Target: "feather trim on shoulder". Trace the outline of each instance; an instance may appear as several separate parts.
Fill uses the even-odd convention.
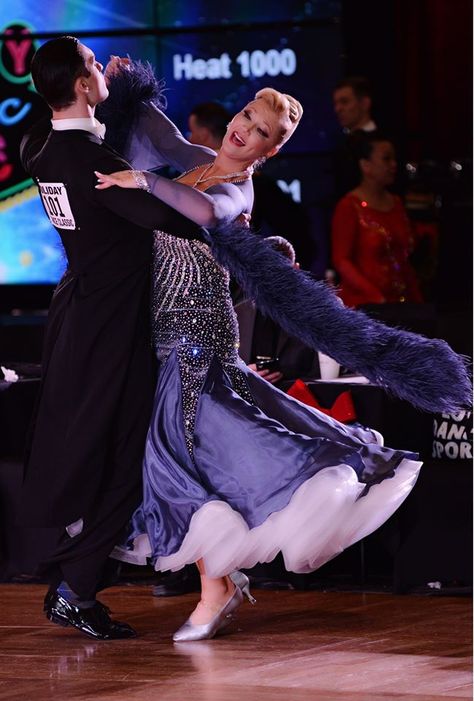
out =
[[[128,67],[120,70],[111,77],[108,84],[109,92],[108,98],[97,107],[96,114],[97,118],[106,125],[106,142],[120,153],[122,153],[133,125],[139,114],[141,102],[152,102],[162,109],[166,108],[167,102],[164,94],[165,88],[165,80],[156,78],[152,65],[148,62],[130,60]]]

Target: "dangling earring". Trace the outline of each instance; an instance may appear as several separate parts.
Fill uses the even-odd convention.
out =
[[[266,162],[267,158],[268,157],[262,156],[256,160],[254,164],[254,168],[258,168],[260,167]]]

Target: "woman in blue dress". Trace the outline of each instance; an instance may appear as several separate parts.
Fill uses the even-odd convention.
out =
[[[344,425],[282,393],[248,368],[238,356],[238,328],[229,291],[229,272],[216,257],[229,260],[235,274],[245,265],[244,238],[250,239],[257,260],[264,242],[240,229],[230,241],[231,255],[214,246],[230,222],[250,216],[253,200],[251,175],[256,163],[277,153],[294,131],[302,115],[301,105],[293,98],[266,87],[230,122],[219,153],[190,145],[150,98],[141,101],[122,147],[136,170],[110,174],[97,173],[99,189],[112,186],[144,188],[210,232],[208,240],[181,240],[161,231],[154,232],[152,319],[154,346],[160,364],[153,415],[147,438],[143,470],[143,502],[134,515],[127,544],[116,548],[113,557],[143,565],[150,559],[157,570],[177,570],[195,561],[201,574],[201,601],[172,639],[179,641],[210,639],[230,622],[233,612],[240,606],[248,580],[237,570],[272,560],[281,550],[288,570],[309,573],[379,527],[400,505],[412,489],[421,466],[416,454],[384,447],[381,435],[367,427]],[[357,364],[357,350],[351,366],[391,389],[400,389],[373,348],[375,332],[385,333],[388,338],[406,336],[422,355],[427,341],[433,354],[446,352],[426,339],[384,327],[351,310],[346,318],[331,290],[323,290],[324,303],[338,319],[354,322],[356,345],[359,326],[370,328],[369,339],[359,355],[378,357],[379,365]],[[274,280],[276,287],[312,285],[268,247],[264,252],[283,277]],[[262,296],[263,306],[271,296],[260,283],[267,273],[248,266],[242,283]],[[140,66],[113,59],[108,69],[111,94],[115,78],[127,80]],[[174,181],[142,169],[167,162],[186,171]],[[328,333],[331,339],[322,338],[318,347],[346,360],[337,332]],[[465,367],[449,348],[449,360],[467,398]],[[432,411],[460,400],[441,398]],[[402,354],[401,363],[408,378],[411,370]],[[299,326],[300,318],[287,323]]]

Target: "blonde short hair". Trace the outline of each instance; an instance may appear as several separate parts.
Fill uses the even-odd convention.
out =
[[[267,87],[258,91],[255,96],[255,100],[260,99],[264,100],[268,107],[273,110],[276,114],[286,116],[289,123],[287,128],[282,130],[281,139],[281,144],[285,143],[290,137],[298,125],[303,113],[303,109],[301,103],[291,96],[280,92],[272,88]]]

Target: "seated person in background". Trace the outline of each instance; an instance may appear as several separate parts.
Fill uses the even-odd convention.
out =
[[[317,353],[297,339],[288,335],[270,319],[262,315],[257,309],[252,301],[248,299],[240,299],[238,293],[234,298],[234,306],[239,326],[240,343],[239,354],[246,364],[269,382],[277,385],[285,380],[294,379],[301,377],[320,377],[318,358]],[[290,260],[295,267],[299,267],[293,246],[285,239],[279,236],[271,236],[266,239],[271,241],[273,246]],[[268,367],[259,368],[260,364],[259,359],[266,365],[265,359],[272,360]]]
[[[356,307],[363,304],[390,302],[423,302],[414,270],[410,262],[410,255],[413,249],[412,228],[401,198],[388,190],[396,178],[397,166],[395,151],[392,141],[378,131],[367,132],[358,132],[352,136],[353,157],[359,168],[359,185],[339,200],[334,212],[331,235],[333,267],[340,278],[340,297],[347,306]]]

